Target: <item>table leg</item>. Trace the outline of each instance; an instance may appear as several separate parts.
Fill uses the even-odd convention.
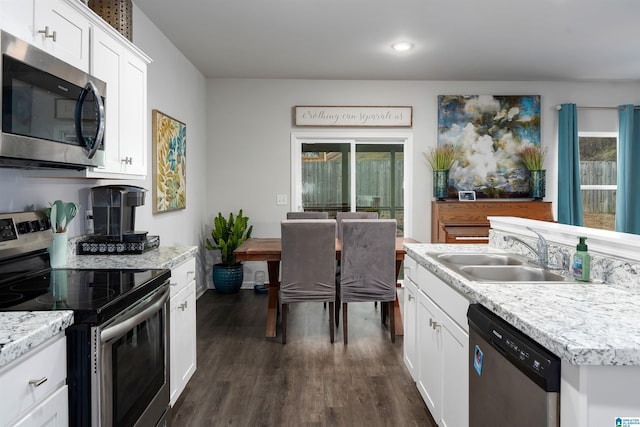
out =
[[[268,266],[269,286],[266,327],[266,337],[272,338],[276,336],[277,321],[278,303],[279,279],[279,271],[280,261],[267,261]]]
[[[403,330],[402,315],[397,294],[397,291],[394,303],[394,310],[395,330],[396,336],[403,336]],[[399,275],[403,260],[396,260],[396,278]],[[396,287],[400,287],[400,283],[396,283]]]

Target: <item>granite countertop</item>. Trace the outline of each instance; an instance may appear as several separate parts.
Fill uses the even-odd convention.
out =
[[[162,247],[150,250],[141,254],[125,255],[82,255],[70,256],[67,261],[65,268],[76,268],[80,269],[93,268],[100,268],[104,269],[113,268],[130,268],[134,269],[143,268],[172,268],[183,262],[187,259],[196,255],[197,251],[197,246],[180,246]]]
[[[6,312],[0,313],[0,369],[42,343],[61,332],[73,323],[73,311],[64,311],[42,312]]]
[[[422,244],[404,244],[409,256],[473,302],[480,303],[564,360],[575,365],[617,365],[640,366],[640,286],[631,287],[626,283],[587,283],[571,281],[548,283],[495,283],[470,281],[426,254],[433,253],[480,253],[486,252],[505,253],[506,251],[486,245]]]

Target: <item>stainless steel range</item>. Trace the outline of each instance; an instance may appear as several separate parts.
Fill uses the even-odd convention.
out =
[[[43,211],[0,214],[0,311],[69,310],[74,311],[74,324],[66,330],[67,337],[69,405],[70,426],[165,426],[170,424],[169,391],[169,269],[116,270],[50,269],[47,249],[51,244],[53,236],[49,221]]]

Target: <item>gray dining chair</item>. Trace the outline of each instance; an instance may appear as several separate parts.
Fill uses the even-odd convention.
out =
[[[395,343],[394,304],[396,293],[395,252],[396,234],[396,220],[355,220],[345,219],[343,223],[340,289],[339,295],[342,306],[343,338],[344,344],[348,344],[348,304],[355,302],[381,302],[383,311],[389,309],[389,327],[391,334],[391,341]]]
[[[347,219],[378,219],[378,212],[337,212],[336,215],[337,228],[338,234],[338,238],[341,238],[342,234],[342,230],[341,226],[342,220]]]
[[[312,219],[328,219],[328,213],[326,212],[302,211],[304,212],[287,212],[287,220]]]
[[[336,253],[335,242],[336,224],[334,220],[306,220],[285,220],[281,222],[281,239],[282,244],[281,267],[280,301],[282,305],[282,343],[286,344],[286,333],[288,304],[313,301],[329,303],[330,315],[330,340],[334,343],[334,305],[336,296],[335,283],[335,263]]]
[[[342,238],[342,229],[341,224],[344,219],[378,219],[378,212],[360,212],[337,212],[336,215],[338,238]],[[338,297],[337,302],[335,309],[335,316],[336,326],[338,326],[340,317],[340,303],[339,299],[340,279],[340,261],[338,259],[336,269],[336,283],[337,293]]]

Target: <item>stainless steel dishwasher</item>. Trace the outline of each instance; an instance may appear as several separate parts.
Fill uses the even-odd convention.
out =
[[[467,313],[469,324],[469,427],[528,427],[539,427],[543,426],[558,427],[560,423],[560,359],[486,308],[478,304],[472,304]]]

